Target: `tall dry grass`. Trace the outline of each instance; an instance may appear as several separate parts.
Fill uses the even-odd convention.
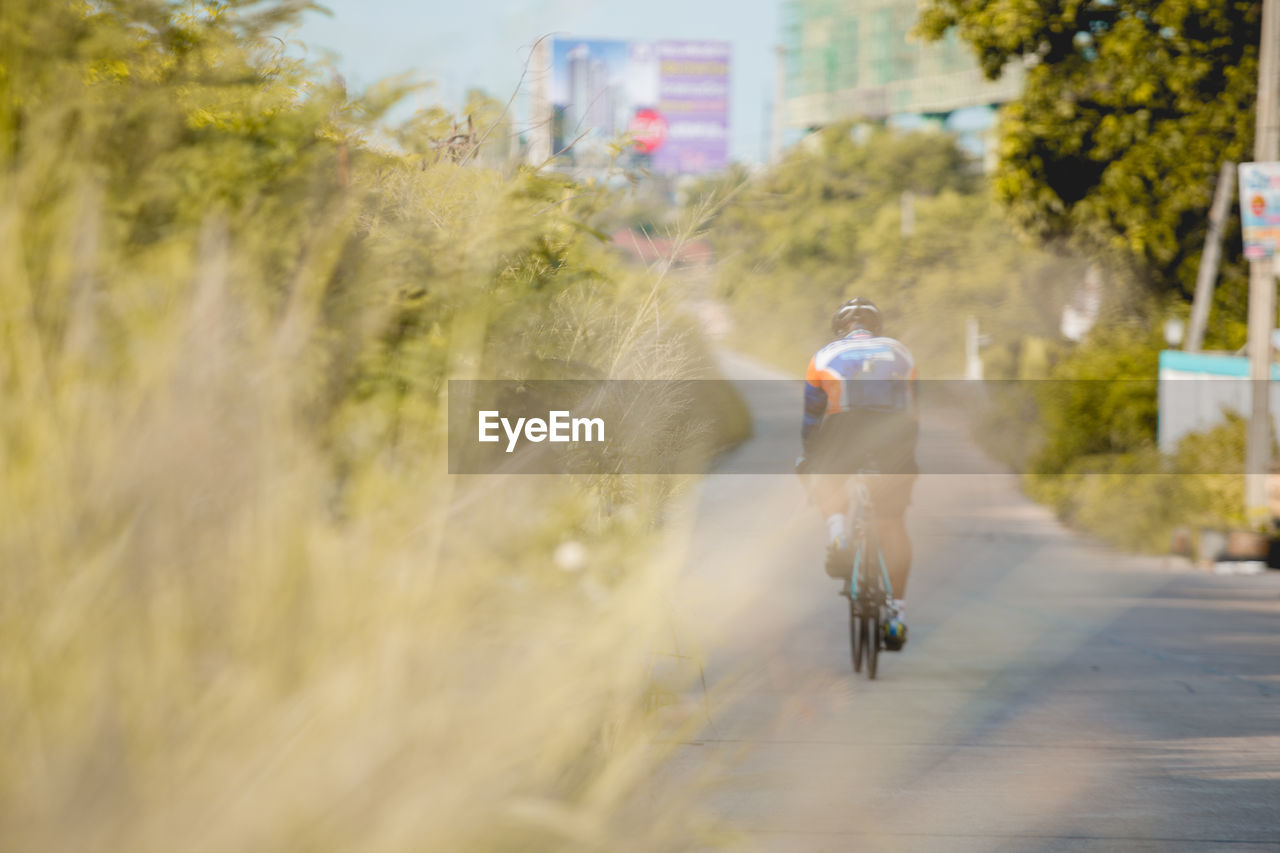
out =
[[[368,150],[348,105],[298,68],[261,75],[246,17],[185,19],[156,1],[47,12],[35,3],[21,7],[45,40],[39,47],[0,28],[11,61],[5,86],[24,95],[0,112],[0,631],[0,848],[41,850],[462,849],[670,849],[698,842],[703,825],[682,792],[652,785],[673,731],[655,717],[651,667],[671,645],[664,596],[678,566],[654,535],[674,482],[658,478],[460,478],[444,474],[444,379],[577,364],[630,377],[706,375],[705,354],[658,277],[624,269],[585,224],[607,195],[524,170],[497,171]]]
[[[308,335],[291,316],[257,329],[233,297],[225,272],[234,262],[214,255],[171,275],[192,281],[184,294],[126,334],[134,349],[127,377],[96,378],[93,360],[67,349],[9,371],[4,417],[5,463],[0,488],[1,535],[0,704],[7,744],[0,762],[0,835],[26,849],[244,849],[248,848],[413,849],[670,846],[688,837],[687,812],[667,792],[646,790],[648,775],[662,756],[646,706],[651,657],[668,646],[663,595],[673,564],[653,559],[643,500],[634,514],[602,519],[597,497],[559,481],[472,483],[463,501],[437,455],[353,458],[338,494],[328,453],[304,422],[316,352],[287,340]],[[22,311],[5,310],[7,356],[23,353]],[[568,540],[587,542],[585,556],[556,565],[555,548]],[[14,256],[13,211],[6,211],[2,254]],[[7,310],[29,283],[6,275]],[[108,333],[89,316],[77,334],[89,340]]]

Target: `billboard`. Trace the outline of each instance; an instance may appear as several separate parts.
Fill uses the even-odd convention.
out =
[[[634,142],[622,154],[631,162],[662,174],[695,174],[723,169],[728,160],[730,44],[720,41],[636,41],[556,38],[551,45],[550,91],[552,152],[582,166],[605,165],[614,152],[610,146],[625,134]]]

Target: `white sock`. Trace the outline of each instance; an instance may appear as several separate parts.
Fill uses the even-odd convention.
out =
[[[901,598],[894,598],[894,608],[897,612],[899,619],[905,622],[905,600]]]
[[[845,519],[843,514],[835,514],[827,518],[828,538],[829,543],[834,544],[844,545],[846,540],[845,533]]]

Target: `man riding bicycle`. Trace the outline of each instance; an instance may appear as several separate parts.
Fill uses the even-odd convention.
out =
[[[828,534],[826,570],[831,577],[849,579],[853,559],[846,527],[849,508],[847,482],[850,475],[874,469],[868,485],[875,512],[875,528],[894,592],[897,617],[886,624],[887,649],[896,650],[905,642],[904,597],[911,560],[911,548],[904,519],[918,471],[914,454],[918,433],[914,383],[916,372],[911,354],[903,344],[882,334],[882,317],[876,306],[867,299],[855,298],[843,304],[832,318],[832,330],[838,339],[821,348],[810,361],[806,374],[802,428],[803,455],[797,463],[797,473],[812,475],[810,494],[826,519]]]

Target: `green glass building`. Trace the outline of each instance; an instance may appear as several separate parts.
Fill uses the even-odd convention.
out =
[[[782,61],[784,65],[779,130],[787,136],[845,119],[883,120],[898,117],[923,117],[941,120],[960,110],[995,106],[1015,98],[1022,89],[1020,68],[1009,67],[998,81],[986,80],[969,48],[952,32],[939,42],[927,43],[911,34],[917,20],[918,0],[789,0],[783,3]]]

